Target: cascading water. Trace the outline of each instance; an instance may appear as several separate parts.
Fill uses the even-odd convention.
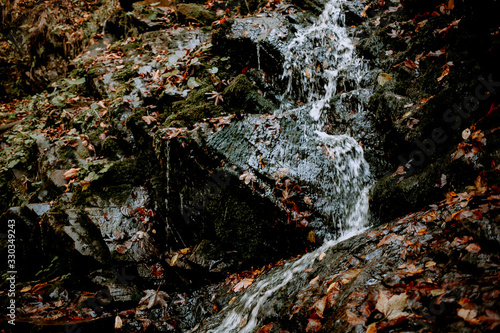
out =
[[[362,231],[368,219],[369,168],[363,156],[363,150],[356,140],[347,135],[329,135],[323,132],[322,114],[334,104],[341,108],[343,99],[355,96],[357,111],[361,111],[368,96],[368,90],[360,87],[360,83],[367,68],[363,61],[356,57],[355,50],[344,23],[343,5],[346,0],[332,0],[326,6],[316,23],[297,32],[295,37],[283,50],[285,57],[283,79],[288,80],[288,86],[283,105],[277,114],[293,113],[299,119],[292,125],[304,128],[298,139],[293,133],[279,136],[259,133],[258,127],[263,121],[256,117],[241,123],[235,131],[240,131],[246,126],[252,129],[253,134],[241,141],[250,141],[256,149],[246,155],[248,166],[259,169],[259,157],[271,161],[270,165],[285,166],[291,177],[306,182],[309,186],[319,189],[315,207],[334,220],[336,238],[325,242],[319,249],[264,275],[237,300],[206,323],[200,331],[217,333],[240,332],[253,332],[262,324],[261,320],[267,316],[266,305],[275,293],[288,285],[292,280],[304,279],[304,275],[298,274],[311,266],[315,258],[337,243]],[[302,100],[305,104],[292,110],[292,104],[284,102],[290,100]],[[284,122],[266,123],[266,133],[273,126],[282,126]],[[259,172],[271,175],[273,171],[272,167],[266,167]],[[223,140],[217,141],[217,135],[211,145],[219,145]],[[340,104],[333,101],[336,95],[340,96]],[[286,147],[293,140],[295,148]],[[228,149],[239,145],[234,141]],[[329,234],[323,234],[327,240]],[[224,139],[224,133],[219,135]]]

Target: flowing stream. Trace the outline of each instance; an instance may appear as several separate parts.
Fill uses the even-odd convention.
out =
[[[336,193],[354,193],[352,196],[323,198],[324,204],[332,207],[343,220],[338,226],[334,239],[327,241],[317,250],[270,272],[259,278],[242,296],[216,316],[201,331],[216,333],[241,332],[254,332],[263,324],[261,320],[270,314],[268,304],[272,300],[275,293],[303,276],[299,273],[312,266],[315,258],[339,242],[361,232],[367,223],[368,213],[369,169],[363,155],[363,150],[356,140],[346,134],[330,135],[323,132],[322,116],[330,110],[332,106],[339,108],[346,104],[342,101],[355,96],[357,112],[362,112],[370,91],[361,87],[361,80],[368,69],[364,61],[356,56],[353,41],[349,38],[344,19],[343,8],[345,0],[331,0],[315,23],[298,31],[284,51],[283,79],[288,81],[288,88],[284,97],[293,103],[286,103],[277,113],[283,113],[293,108],[293,113],[299,116],[298,125],[304,127],[303,140],[320,142],[326,155],[331,157],[332,162],[328,165],[329,170],[321,171],[332,176],[331,183],[320,185],[335,188]],[[298,108],[292,106],[297,99],[305,103]],[[308,175],[303,171],[303,177],[317,177],[312,174]]]

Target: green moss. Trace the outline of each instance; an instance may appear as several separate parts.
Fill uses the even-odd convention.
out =
[[[172,103],[172,110],[174,113],[167,117],[164,123],[165,126],[170,127],[182,127],[191,125],[206,118],[219,116],[224,110],[221,105],[217,105],[211,100],[207,100],[207,95],[216,89],[211,85],[206,84],[198,88],[196,88],[189,93],[185,100],[179,101]]]
[[[213,12],[207,10],[201,5],[190,3],[180,3],[177,8],[177,12],[180,17],[186,21],[190,22],[194,22],[198,23],[202,25],[209,25],[218,18],[216,16]]]

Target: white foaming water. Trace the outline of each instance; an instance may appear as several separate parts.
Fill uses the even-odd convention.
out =
[[[309,117],[299,112],[300,123],[304,126],[304,134],[301,140],[315,140],[329,159],[328,170],[319,170],[312,172],[310,167],[300,172],[301,161],[289,161],[291,171],[295,164],[299,178],[313,185],[317,182],[319,187],[331,186],[331,190],[323,193],[338,193],[336,197],[317,198],[316,206],[330,207],[332,216],[340,216],[338,224],[338,238],[325,242],[320,248],[262,276],[234,303],[216,316],[216,320],[201,330],[216,333],[239,332],[243,333],[254,332],[263,324],[262,319],[270,315],[264,312],[264,306],[276,292],[303,276],[302,272],[313,265],[315,258],[336,244],[364,231],[368,218],[368,199],[369,185],[366,180],[369,175],[367,163],[364,159],[362,147],[352,138],[346,135],[329,135],[320,131],[312,132],[311,127],[321,128],[322,124],[318,123],[323,111],[330,103],[339,90],[360,91],[360,81],[367,68],[364,62],[356,57],[354,45],[347,32],[344,21],[343,6],[346,0],[332,0],[326,6],[316,23],[297,32],[296,36],[286,48],[283,78],[288,80],[287,95],[307,103],[300,110],[309,110]],[[332,181],[328,185],[322,184],[327,179]],[[354,91],[353,95],[362,95]],[[359,111],[363,105],[357,105]],[[284,111],[285,105],[279,112]]]
[[[349,37],[345,25],[345,16],[342,9],[346,0],[332,0],[326,4],[325,9],[314,24],[298,32],[286,49],[283,78],[288,80],[287,94],[292,95],[296,99],[303,100],[311,106],[310,115],[315,120],[319,119],[323,109],[331,100],[338,90],[346,90],[359,89],[361,80],[367,69],[366,63],[356,56],[353,42]]]

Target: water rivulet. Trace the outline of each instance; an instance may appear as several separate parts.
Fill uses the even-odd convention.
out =
[[[327,4],[315,24],[299,30],[284,50],[283,78],[289,84],[283,99],[283,105],[273,117],[251,116],[212,137],[209,143],[234,163],[245,164],[271,178],[277,171],[285,169],[291,179],[296,180],[309,191],[315,209],[322,217],[311,224],[327,241],[319,249],[264,275],[238,299],[214,317],[210,318],[200,330],[204,332],[253,332],[263,324],[262,319],[272,317],[275,292],[290,289],[290,298],[298,288],[290,288],[290,284],[303,285],[304,274],[298,274],[313,265],[315,258],[340,241],[360,232],[366,226],[368,218],[368,193],[371,179],[368,165],[363,156],[363,149],[355,139],[345,133],[330,135],[323,132],[325,116],[334,112],[340,117],[351,110],[342,110],[348,105],[362,115],[370,92],[360,84],[367,70],[365,62],[356,56],[355,50],[344,23],[343,0],[334,0]],[[296,100],[305,102],[299,107],[292,106]],[[294,115],[294,121],[288,120],[288,115]],[[231,137],[231,145],[226,143]]]

